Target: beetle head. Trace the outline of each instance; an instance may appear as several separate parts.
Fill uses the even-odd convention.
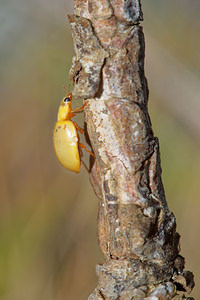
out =
[[[71,106],[72,98],[72,94],[70,93],[62,99],[58,112],[58,118],[57,116],[58,121],[65,120],[67,119],[69,114],[72,109]]]

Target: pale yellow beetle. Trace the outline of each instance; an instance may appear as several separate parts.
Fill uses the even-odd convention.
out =
[[[57,117],[57,121],[54,128],[53,137],[53,143],[55,152],[57,157],[60,162],[65,168],[78,173],[80,172],[81,161],[80,156],[80,148],[83,148],[93,156],[96,157],[93,153],[86,149],[85,145],[79,142],[79,138],[77,130],[82,134],[85,132],[77,124],[77,123],[72,121],[71,119],[75,114],[78,111],[82,110],[87,104],[87,102],[84,103],[84,105],[77,109],[73,110],[71,106],[72,98],[72,94],[70,93],[65,97],[64,97],[59,108]]]

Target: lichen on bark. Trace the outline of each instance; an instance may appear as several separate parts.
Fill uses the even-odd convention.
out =
[[[168,209],[161,177],[159,146],[158,138],[154,136],[147,107],[148,95],[147,81],[144,74],[144,57],[145,47],[143,30],[139,22],[143,19],[140,0],[74,0],[74,15],[69,16],[73,37],[75,53],[70,73],[70,77],[74,85],[73,95],[88,101],[85,111],[85,120],[90,141],[96,157],[90,173],[90,180],[99,199],[98,234],[99,243],[106,260],[103,264],[97,266],[98,286],[88,299],[184,299],[184,292],[190,292],[194,284],[192,272],[184,271],[184,259],[179,253],[179,235],[176,231],[176,222],[174,214]]]

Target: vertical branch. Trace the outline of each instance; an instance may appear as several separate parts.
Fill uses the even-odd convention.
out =
[[[88,299],[148,299],[184,299],[184,292],[190,292],[194,284],[192,272],[184,271],[184,259],[179,253],[179,235],[176,231],[176,223],[175,218],[168,208],[162,183],[158,140],[153,134],[147,108],[148,92],[147,82],[144,73],[144,37],[142,28],[139,23],[142,19],[140,0],[75,0],[75,15],[69,17],[74,41],[75,55],[70,73],[74,86],[73,95],[88,100],[85,112],[88,133],[96,157],[95,162],[91,170],[90,178],[95,191],[100,199],[98,225],[98,233],[99,243],[106,260],[103,264],[97,266],[98,286]]]

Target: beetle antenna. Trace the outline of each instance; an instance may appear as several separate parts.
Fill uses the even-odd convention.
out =
[[[66,96],[66,92],[65,83],[63,86],[64,92],[65,97]]]
[[[68,95],[70,92],[70,84],[69,82],[68,91]]]

